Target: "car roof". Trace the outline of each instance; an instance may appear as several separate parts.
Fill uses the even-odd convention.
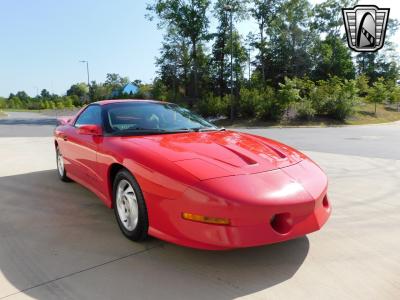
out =
[[[118,103],[135,102],[160,103],[167,103],[169,102],[165,102],[156,100],[135,99],[108,99],[110,100],[105,100],[94,102],[91,104],[108,105],[106,104]]]

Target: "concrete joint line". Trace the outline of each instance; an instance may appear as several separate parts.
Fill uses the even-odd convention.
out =
[[[40,287],[58,281],[62,279],[68,278],[81,273],[102,267],[103,266],[131,257],[144,253],[156,248],[162,247],[162,244],[158,244],[158,245],[138,251],[129,254],[112,260],[107,261],[103,263],[93,266],[74,272],[61,276],[51,280],[46,281],[36,285],[8,295],[1,297],[0,299],[5,299],[12,296]]]

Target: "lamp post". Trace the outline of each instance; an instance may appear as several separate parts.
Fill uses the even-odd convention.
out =
[[[230,119],[233,120],[234,118],[234,99],[233,80],[233,6],[231,5],[225,5],[225,10],[230,13],[230,49],[231,53],[230,66],[230,71],[231,75],[230,82],[230,100],[231,104],[230,113]]]
[[[89,68],[89,62],[86,60],[82,60],[78,62],[82,63],[86,63],[87,77],[87,83],[88,87],[90,87],[90,83]]]
[[[86,60],[82,60],[78,62],[82,63],[86,63],[87,76],[87,80],[88,90],[89,88],[88,93],[91,93],[90,92],[90,83],[89,66],[89,62]],[[88,95],[84,96],[82,100],[87,103],[89,102],[89,94]]]

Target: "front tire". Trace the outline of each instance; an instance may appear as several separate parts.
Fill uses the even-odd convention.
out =
[[[129,239],[135,241],[141,241],[147,238],[148,234],[148,219],[147,210],[141,190],[135,178],[126,170],[120,170],[117,174],[114,180],[113,187],[113,205],[116,218],[119,226],[123,234]]]
[[[60,151],[58,145],[56,148],[56,153],[57,171],[58,175],[61,181],[68,182],[72,181],[68,178],[68,177],[66,172],[64,163],[64,159]]]

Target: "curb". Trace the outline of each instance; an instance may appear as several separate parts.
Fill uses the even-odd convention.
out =
[[[4,117],[9,117],[9,114],[3,111],[0,111],[1,114],[4,114]],[[0,114],[0,119],[2,117]]]

